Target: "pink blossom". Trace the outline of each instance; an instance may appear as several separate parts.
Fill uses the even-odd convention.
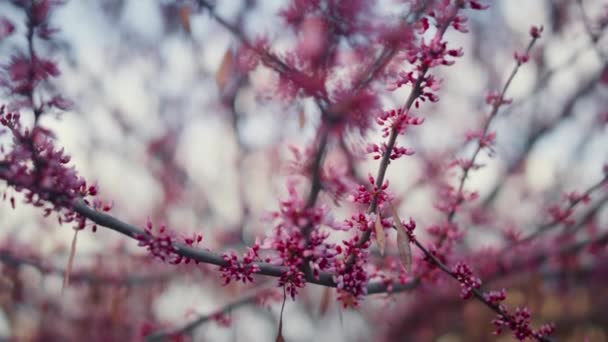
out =
[[[537,39],[540,38],[544,28],[541,24],[540,28],[539,26],[532,26],[530,29],[530,34],[533,38]]]
[[[529,59],[529,55],[525,53],[514,52],[514,57],[518,64],[523,64],[527,63]]]
[[[220,271],[224,280],[224,285],[228,284],[232,281],[241,281],[244,283],[253,282],[253,274],[259,272],[259,266],[254,262],[262,260],[258,254],[260,247],[257,243],[247,249],[248,250],[243,257],[241,261],[239,261],[237,255],[232,251],[230,255],[226,254],[223,255],[223,259],[228,264],[220,267]]]
[[[464,263],[460,262],[454,267],[452,271],[457,279],[461,285],[461,291],[460,295],[462,299],[466,299],[471,298],[473,290],[481,288],[481,280],[477,277],[474,276],[469,266]]]
[[[196,234],[192,237],[186,237],[182,238],[178,237],[176,233],[168,229],[166,225],[161,225],[158,229],[154,229],[152,221],[148,219],[145,229],[145,235],[141,235],[136,237],[139,242],[137,246],[145,247],[151,255],[164,262],[176,265],[183,263],[187,264],[191,262],[192,260],[177,253],[177,248],[175,244],[181,241],[186,245],[192,247],[198,244],[202,241],[202,235]]]

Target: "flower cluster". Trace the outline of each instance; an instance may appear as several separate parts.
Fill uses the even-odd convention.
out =
[[[481,281],[478,277],[474,276],[472,271],[466,263],[460,262],[454,266],[452,271],[457,280],[459,281],[461,286],[461,290],[460,295],[462,299],[467,299],[471,298],[473,290],[481,288]]]
[[[329,234],[321,230],[321,225],[340,228],[327,213],[327,209],[323,207],[307,207],[295,188],[295,183],[289,181],[288,186],[289,198],[281,201],[279,210],[270,214],[270,218],[276,222],[273,234],[264,241],[264,247],[275,253],[264,260],[274,264],[283,266],[288,268],[279,279],[279,286],[283,286],[292,298],[296,296],[298,289],[305,286],[305,271],[310,270],[313,276],[318,276],[319,272],[330,270],[333,265],[335,256],[334,245],[326,241]]]
[[[324,118],[331,126],[333,132],[338,133],[343,133],[349,128],[357,129],[362,132],[370,128],[373,122],[373,116],[369,113],[374,113],[380,110],[380,102],[376,94],[369,90],[361,90],[354,94],[349,89],[344,86],[339,86],[334,92],[331,97],[334,104],[330,106]]]
[[[176,244],[181,241],[186,245],[190,247],[193,247],[199,244],[202,240],[202,235],[199,234],[195,234],[191,237],[185,237],[179,238],[174,232],[170,230],[163,224],[156,230],[154,229],[152,221],[148,219],[145,229],[145,234],[135,236],[138,241],[138,246],[145,247],[151,255],[161,260],[161,261],[176,265],[183,263],[188,264],[193,260],[177,253],[178,248]]]
[[[513,56],[516,61],[519,66],[528,62],[530,57],[528,53],[527,52],[521,53],[516,51]],[[537,27],[539,26],[532,26],[529,31],[530,35],[533,39],[533,41],[540,38],[543,31],[543,26]]]
[[[410,241],[412,241],[415,239],[414,232],[417,226],[415,220],[411,217],[410,216],[409,221],[405,222],[401,222],[401,226],[403,226],[404,230]],[[433,231],[429,228],[429,232]]]
[[[570,205],[574,205],[578,203],[579,202],[586,204],[590,203],[591,199],[590,195],[588,193],[580,194],[580,193],[576,191],[572,191],[563,195],[562,198],[570,203]]]
[[[349,35],[356,32],[355,29],[361,28],[359,23],[362,19],[359,13],[365,13],[371,6],[370,1],[360,0],[355,0],[347,2],[333,1],[323,2],[316,0],[291,0],[286,8],[281,11],[280,14],[284,21],[296,29],[305,28],[307,19],[320,15],[324,15],[329,18],[333,18],[330,22],[332,30],[336,30],[338,35]]]
[[[477,131],[471,132],[472,131],[466,133],[466,141],[468,142],[474,140],[478,140],[479,145],[480,149],[488,148],[491,157],[495,152],[493,148],[496,142],[496,132],[494,131],[488,132],[486,133],[482,131]]]
[[[486,94],[485,99],[486,104],[496,107],[499,107],[504,105],[508,105],[512,103],[512,99],[503,97],[502,94],[497,91],[491,91]]]
[[[334,244],[326,241],[329,236],[329,231],[323,231],[319,229],[316,229],[311,232],[309,237],[308,246],[302,255],[309,260],[309,263],[312,269],[312,273],[315,278],[318,278],[320,271],[325,271],[333,269],[336,256],[339,252],[335,249],[338,247]]]
[[[359,231],[364,232],[368,230],[373,230],[374,225],[376,216],[374,213],[368,214],[363,213],[359,212],[352,215],[350,219],[345,219],[343,226],[346,228],[343,230],[349,230],[356,226]]]
[[[443,222],[444,223],[429,226],[427,229],[428,234],[434,238],[436,242],[432,244],[428,251],[441,262],[446,262],[446,261],[451,253],[454,245],[461,240],[464,235],[463,231],[459,229],[457,225],[447,221]],[[427,256],[425,259],[429,261]]]
[[[435,78],[433,75],[429,74],[420,82],[420,95],[423,95],[426,100],[427,98],[432,102],[437,102],[439,98],[436,94],[432,93],[440,90],[441,81]],[[418,83],[418,72],[412,71],[400,71],[395,78],[392,83],[390,83],[387,89],[393,91],[403,86],[410,85],[412,86]]]
[[[347,172],[348,171],[346,165],[330,165],[322,171],[321,175],[320,175],[322,187],[326,193],[332,197],[335,203],[344,198],[349,192],[354,185],[354,181],[348,177]]]
[[[385,154],[387,153],[388,147],[386,143],[382,143],[379,147],[377,144],[370,144],[367,148],[367,152],[373,154],[373,159],[377,160],[381,158]],[[391,149],[389,159],[394,160],[399,158],[403,156],[410,156],[415,154],[414,150],[402,147],[396,145]]]
[[[316,226],[323,224],[330,226],[334,225],[333,219],[329,214],[328,208],[322,206],[318,207],[306,207],[304,199],[300,197],[296,188],[297,182],[289,180],[287,185],[288,191],[288,198],[280,201],[278,211],[271,212],[268,219],[278,221],[277,228],[291,230],[298,228],[302,228],[307,225]]]
[[[59,76],[60,72],[57,66],[53,61],[40,57],[35,57],[32,61],[28,56],[22,55],[13,56],[6,68],[10,81],[11,91],[15,94],[27,95],[34,89],[39,82],[50,78]]]
[[[288,270],[283,273],[279,278],[278,282],[278,286],[284,288],[287,294],[294,300],[300,288],[302,288],[305,286],[306,282],[304,273],[299,270],[296,266],[292,266],[290,265]]]
[[[553,204],[547,208],[547,211],[552,218],[554,222],[558,222],[562,223],[566,225],[571,225],[575,223],[575,220],[571,217],[574,211],[571,207],[564,208],[559,204]]]
[[[476,200],[479,196],[477,192],[469,192],[465,190],[459,189],[447,184],[440,185],[438,196],[438,200],[435,204],[435,207],[440,211],[446,213],[451,213],[456,211],[461,204],[467,201],[472,201]],[[467,166],[464,166],[465,171]]]
[[[502,289],[498,291],[490,291],[483,294],[484,299],[490,303],[494,305],[498,305],[506,299],[506,289],[502,288],[504,289]]]
[[[521,341],[523,341],[529,338],[535,338],[540,339],[551,335],[555,329],[553,324],[546,324],[542,326],[537,330],[533,330],[530,326],[531,322],[531,314],[529,308],[521,308],[517,307],[514,314],[505,313],[500,315],[491,322],[495,327],[494,334],[500,334],[504,328],[510,329],[513,333],[514,337]]]
[[[365,204],[369,204],[375,199],[377,207],[380,206],[384,203],[392,198],[392,197],[387,190],[390,183],[387,181],[379,187],[375,184],[375,179],[369,174],[368,180],[372,188],[370,189],[363,185],[359,185],[353,197],[353,202],[358,203]]]
[[[519,65],[527,63],[529,59],[529,55],[525,53],[515,52],[514,53],[514,58]]]
[[[467,6],[468,5],[471,9],[476,10],[484,10],[489,8],[491,6],[483,4],[479,1],[475,0],[467,0],[465,6]]]
[[[254,262],[260,260],[259,252],[260,246],[257,242],[251,247],[249,247],[247,252],[243,256],[240,262],[236,254],[233,250],[230,255],[226,254],[222,255],[227,265],[220,267],[220,271],[224,280],[224,285],[228,284],[232,281],[241,281],[244,283],[253,282],[253,274],[259,272],[259,266]]]
[[[518,340],[523,341],[529,338],[534,338],[541,339],[552,334],[554,331],[554,324],[545,324],[535,331],[530,327],[531,319],[531,314],[528,308],[517,308],[514,314],[509,313],[505,305],[501,304],[506,300],[506,291],[504,288],[499,291],[490,291],[483,294],[484,300],[495,307],[501,312],[496,319],[492,320],[492,324],[495,326],[494,334],[498,335],[502,332],[504,328],[510,329]]]
[[[435,79],[433,75],[427,74],[427,70],[441,65],[449,66],[455,63],[453,59],[463,56],[463,48],[447,48],[447,42],[443,40],[443,34],[449,25],[461,32],[467,32],[466,22],[467,18],[457,13],[460,5],[453,5],[450,1],[436,2],[428,13],[428,17],[424,16],[416,24],[416,32],[420,37],[419,42],[412,44],[400,57],[414,66],[413,70],[397,72],[393,84],[389,89],[393,90],[405,85],[412,85],[417,93],[413,103],[417,109],[422,101],[438,102],[439,98],[435,93],[440,89],[440,81]],[[433,37],[427,41],[424,37],[430,27],[432,22],[436,29]],[[475,1],[467,4],[473,9],[481,10],[486,8]],[[462,3],[463,7],[467,5]]]
[[[448,57],[453,58],[460,57],[464,54],[462,48],[454,49],[447,49],[447,42],[443,41],[439,35],[436,35],[428,44],[422,38],[420,49],[417,55],[410,57],[410,61],[415,62],[418,58],[422,69],[426,69],[441,65],[449,66],[454,64],[454,60],[448,59]],[[431,80],[424,80],[428,83],[426,87],[433,88]],[[426,97],[434,103],[435,97]]]
[[[536,39],[540,38],[544,28],[543,26],[535,26],[535,25],[530,28],[530,34],[532,38]]]
[[[77,222],[76,229],[84,229],[86,225],[86,219],[73,211],[71,207],[74,200],[97,195],[98,189],[96,185],[89,185],[84,178],[80,177],[74,168],[66,166],[70,161],[70,156],[66,155],[63,149],[56,148],[50,131],[37,126],[31,129],[21,127],[21,115],[17,112],[7,112],[4,104],[0,109],[0,123],[12,136],[12,143],[8,151],[2,146],[3,157],[0,161],[0,178],[12,185],[17,192],[23,192],[25,203],[31,204],[37,207],[44,207],[46,217],[53,211],[60,212],[59,223]],[[96,208],[108,211],[111,207],[95,199]],[[14,208],[14,198],[11,196],[11,204]]]
[[[382,126],[382,137],[388,137],[393,130],[397,132],[397,134],[404,134],[407,126],[412,125],[420,125],[424,122],[424,118],[413,116],[411,116],[409,112],[404,112],[402,108],[396,110],[384,111],[376,117],[376,121],[378,125]]]
[[[357,306],[359,299],[367,293],[366,285],[368,280],[368,275],[365,269],[368,259],[368,254],[367,249],[370,244],[369,240],[360,246],[359,235],[347,240],[343,241],[344,247],[336,246],[336,251],[341,257],[336,262],[334,280],[336,282],[338,291],[338,300],[342,301],[344,307],[351,306]]]
[[[232,322],[232,318],[230,314],[225,312],[220,311],[212,315],[212,320],[214,320],[218,325],[223,327],[227,327],[231,326]]]

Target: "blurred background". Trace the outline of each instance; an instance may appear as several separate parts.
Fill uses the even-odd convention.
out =
[[[58,146],[63,146],[81,175],[99,184],[102,198],[113,202],[112,215],[142,227],[148,217],[184,234],[203,233],[203,247],[217,251],[240,250],[271,231],[261,218],[284,198],[292,155],[288,147],[310,144],[319,125],[319,113],[312,99],[285,100],[276,90],[277,74],[260,66],[247,73],[235,71],[239,41],[194,2],[135,0],[71,1],[53,11],[50,22],[61,30],[53,40],[35,43],[38,53],[57,61],[61,74],[50,86],[74,102],[71,111],[43,116],[41,124],[56,133]],[[404,218],[412,215],[423,229],[441,220],[443,214],[436,209],[437,186],[430,180],[437,171],[454,186],[459,178],[439,165],[453,157],[470,157],[474,146],[465,144],[466,133],[479,128],[487,117],[486,92],[500,89],[514,64],[513,53],[526,49],[531,25],[544,25],[544,32],[528,63],[519,70],[507,94],[514,102],[502,110],[492,126],[498,133],[494,156],[479,155],[484,166],[467,180],[466,189],[479,191],[480,198],[460,222],[469,226],[461,252],[477,253],[506,243],[501,233],[510,226],[525,230],[547,221],[546,208],[570,191],[583,192],[602,178],[602,167],[608,159],[608,78],[606,73],[608,4],[601,0],[511,0],[493,2],[487,11],[467,11],[469,34],[449,30],[445,36],[451,47],[463,47],[464,54],[453,66],[434,69],[442,80],[439,103],[423,104],[419,110],[427,120],[400,139],[417,154],[390,164],[387,176],[401,203]],[[186,265],[174,266],[154,261],[131,240],[104,228],[79,234],[72,285],[62,294],[62,279],[73,231],[18,201],[16,210],[6,203],[0,206],[0,256],[2,275],[0,302],[0,336],[8,340],[73,339],[87,335],[90,340],[102,339],[96,332],[113,329],[115,340],[135,340],[150,321],[154,329],[183,325],[200,314],[209,314],[252,290],[244,286],[223,286],[215,267]],[[321,287],[308,284],[297,301],[286,303],[283,325],[286,341],[513,341],[508,332],[498,337],[491,334],[493,314],[479,303],[459,300],[457,283],[439,289],[430,286],[390,296],[378,295],[364,299],[359,310],[344,310],[334,300],[322,314],[318,306],[326,295]],[[551,267],[566,261],[549,259],[543,267],[496,279],[491,288],[508,288],[508,306],[528,305],[538,323],[555,321],[559,341],[607,341],[608,307],[606,248],[602,246],[593,259],[585,254],[571,256],[572,267]],[[277,54],[293,49],[298,39],[277,13],[288,5],[288,0],[227,0],[215,2],[214,13],[240,28],[251,40],[264,36]],[[280,300],[267,304],[242,306],[230,312],[230,326],[217,319],[193,330],[193,341],[273,341],[276,335]],[[600,233],[608,231],[605,189],[575,215],[582,228],[572,241],[583,241],[592,229]],[[9,1],[1,1],[0,14],[15,23],[15,33],[0,43],[0,64],[5,65],[13,54],[26,48],[24,14]],[[407,12],[407,1],[374,1],[372,16],[393,18]],[[410,89],[389,90],[379,83],[381,105],[386,110],[402,106]],[[382,142],[380,130],[349,135],[345,143],[354,151],[364,149],[364,141]],[[358,175],[375,174],[379,163],[371,157],[356,163]],[[352,207],[342,206],[332,212],[338,221],[350,217]],[[337,146],[327,154],[328,164],[342,159]],[[255,286],[273,287],[276,279],[259,277]]]

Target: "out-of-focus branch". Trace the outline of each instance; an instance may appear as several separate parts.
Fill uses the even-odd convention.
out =
[[[581,11],[582,19],[587,33],[594,47],[597,54],[603,61],[607,61],[608,57],[604,51],[596,44],[599,40],[601,36],[600,32],[594,32],[589,18],[587,14],[582,0],[577,0],[577,3]]]
[[[506,252],[516,246],[522,244],[527,243],[535,239],[541,235],[554,228],[563,220],[555,218],[549,222],[539,226],[535,231],[528,236],[524,238],[519,240],[505,249],[505,253]],[[598,182],[589,188],[581,195],[577,198],[569,203],[567,207],[564,210],[564,212],[570,212],[579,204],[583,202],[585,198],[589,198],[589,196],[606,185],[608,182],[608,175],[606,175]]]
[[[261,48],[257,46],[248,39],[243,31],[237,26],[229,22],[215,11],[214,6],[205,0],[198,0],[201,7],[207,9],[212,18],[232,34],[246,47],[250,49],[260,56],[265,65],[266,65],[280,74],[286,75],[288,74],[293,76],[289,78],[296,83],[300,80],[306,80],[310,78],[284,62],[274,54],[266,49]],[[315,93],[315,97],[327,100],[327,96],[319,92]]]
[[[254,292],[230,303],[211,313],[206,315],[202,315],[188,323],[180,327],[169,329],[161,330],[144,337],[146,342],[162,341],[173,336],[175,336],[192,333],[197,327],[214,319],[220,315],[228,313],[243,306],[255,303],[266,290],[262,290],[261,292]]]
[[[514,275],[518,270],[518,272],[526,268],[538,265],[554,257],[570,255],[575,254],[590,246],[603,246],[608,244],[608,231],[593,238],[583,240],[569,244],[560,248],[555,252],[540,251],[531,257],[515,260],[512,265],[507,268],[502,267],[493,274],[487,277],[487,283],[492,282],[505,277],[506,276]]]
[[[164,273],[155,275],[144,275],[108,276],[99,275],[94,272],[72,271],[70,274],[70,281],[73,283],[83,283],[99,285],[119,285],[140,286],[152,283],[166,281],[171,279],[172,274],[168,273]],[[37,260],[32,258],[21,257],[9,251],[2,250],[0,253],[0,261],[10,268],[18,268],[24,266],[29,266],[34,268],[43,275],[56,275],[61,277],[65,276],[66,271],[60,268],[48,266]]]

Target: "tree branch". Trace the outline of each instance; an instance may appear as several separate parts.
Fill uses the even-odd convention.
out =
[[[73,209],[78,213],[100,226],[113,230],[136,240],[147,239],[153,238],[143,230],[136,226],[121,221],[110,215],[95,210],[86,205],[82,200],[75,200],[72,204]],[[181,243],[172,243],[176,254],[193,260],[199,262],[220,266],[227,266],[227,263],[222,256],[214,252],[190,247]],[[268,276],[279,277],[289,270],[287,267],[272,265],[267,263],[257,262],[260,269],[259,274]],[[307,282],[329,287],[336,287],[336,283],[333,279],[333,274],[325,272],[320,272],[318,279],[310,274],[305,275]],[[367,286],[368,294],[387,293],[387,286],[382,282],[370,282]],[[394,285],[395,291],[412,288],[416,282],[412,282],[401,285]]]

